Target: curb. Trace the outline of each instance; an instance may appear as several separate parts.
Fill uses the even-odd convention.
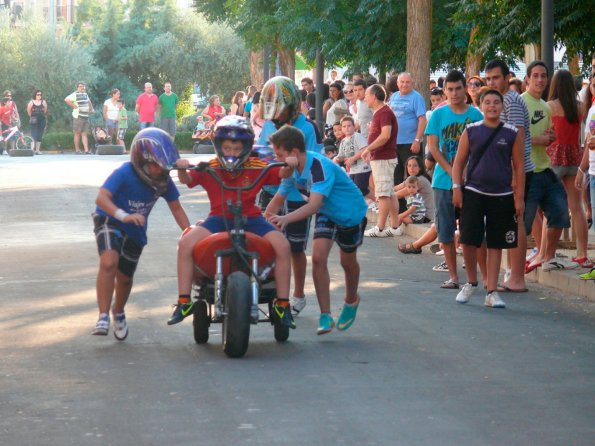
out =
[[[578,278],[578,274],[584,272],[588,272],[587,268],[563,271],[555,271],[543,272],[539,268],[526,275],[527,282],[535,282],[548,287],[554,288],[565,293],[576,295],[586,298],[589,302],[595,302],[595,280],[582,280]],[[404,235],[416,240],[423,235],[430,226],[430,224],[412,224],[403,226]],[[375,224],[377,220],[377,213],[368,211],[366,216],[369,224]],[[398,244],[402,241],[400,237],[395,237],[395,244],[398,250]],[[423,251],[428,252],[426,247]]]

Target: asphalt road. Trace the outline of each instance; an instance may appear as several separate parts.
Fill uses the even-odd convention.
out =
[[[195,345],[190,321],[169,328],[166,324],[176,298],[175,255],[179,231],[163,200],[155,208],[149,220],[149,244],[142,256],[127,312],[131,334],[125,342],[89,335],[96,319],[95,278],[98,260],[90,216],[98,186],[126,157],[47,155],[31,158],[0,157],[0,442],[3,446],[38,445],[227,445],[231,444],[362,445],[595,445],[595,304],[532,284],[530,293],[502,295],[509,307],[504,310],[486,309],[480,295],[464,306],[454,303],[455,292],[438,289],[445,276],[430,269],[439,259],[429,254],[406,256],[397,252],[391,240],[366,240],[359,253],[362,268],[361,305],[356,323],[349,331],[316,336],[318,312],[311,282],[308,278],[308,304],[286,344],[275,343],[270,325],[253,326],[248,354],[242,359],[228,359],[220,349],[220,325],[212,325],[209,345]],[[205,216],[209,207],[205,192],[183,188],[182,201],[192,221]],[[342,276],[335,247],[332,258],[333,311],[338,314],[341,304]]]

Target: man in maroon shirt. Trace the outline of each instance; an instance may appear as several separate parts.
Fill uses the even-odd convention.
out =
[[[390,107],[385,104],[386,92],[383,86],[379,84],[375,84],[367,88],[365,95],[365,101],[368,107],[373,110],[373,116],[369,129],[367,148],[362,151],[362,158],[370,163],[372,170],[375,192],[379,206],[377,225],[364,232],[365,236],[376,237],[387,237],[399,235],[397,230],[399,226],[397,202],[393,200],[394,192],[393,188],[394,178],[394,172],[397,165],[397,147],[396,143],[397,131],[397,120]],[[389,213],[392,227],[385,228]]]

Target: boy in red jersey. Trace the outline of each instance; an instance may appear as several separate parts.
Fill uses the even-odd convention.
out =
[[[228,227],[233,227],[233,217],[226,205],[229,199],[235,201],[236,191],[222,191],[221,187],[207,172],[190,171],[184,170],[190,166],[187,160],[181,159],[176,162],[179,169],[179,181],[191,187],[201,185],[207,192],[211,205],[211,210],[206,220],[202,222],[180,239],[178,247],[178,282],[179,300],[167,325],[177,324],[192,313],[193,303],[190,296],[194,269],[192,251],[195,244],[213,233],[223,232]],[[275,252],[275,278],[278,297],[275,302],[275,310],[283,323],[291,328],[296,328],[289,306],[290,266],[290,250],[289,243],[283,234],[263,218],[260,208],[255,203],[257,194],[264,185],[278,185],[283,177],[291,175],[291,168],[272,168],[253,189],[241,192],[243,214],[246,218],[245,230],[260,236],[270,242]],[[256,158],[249,158],[254,139],[254,133],[244,117],[230,116],[222,119],[216,124],[214,140],[217,158],[210,161],[211,168],[219,169],[218,174],[228,186],[242,186],[252,183],[260,173],[259,169],[264,169],[268,164]],[[247,171],[241,168],[252,168]]]

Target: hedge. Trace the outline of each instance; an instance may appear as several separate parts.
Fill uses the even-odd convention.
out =
[[[70,151],[74,151],[73,132],[50,132],[45,134],[42,139],[42,147],[47,150]],[[192,150],[194,142],[192,139],[193,132],[184,131],[176,133],[175,142],[179,150],[186,151]],[[128,149],[136,133],[137,132],[130,131],[126,133],[124,140],[126,146]],[[90,145],[94,146],[94,140],[91,134],[88,135]]]

